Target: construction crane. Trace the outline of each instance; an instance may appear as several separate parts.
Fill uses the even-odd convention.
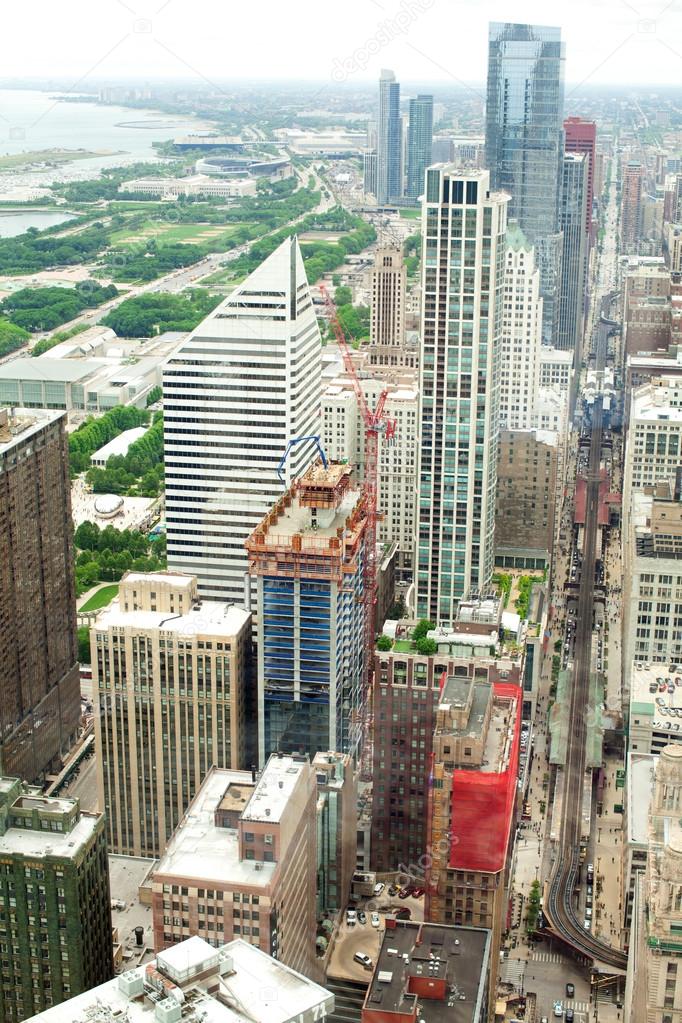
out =
[[[376,541],[378,510],[378,454],[379,436],[383,435],[387,441],[395,435],[395,420],[390,420],[385,413],[385,405],[389,389],[384,389],[379,396],[375,409],[371,410],[352,361],[351,350],[338,317],[336,308],[325,286],[321,284],[320,288],[343,360],[346,371],[352,382],[364,424],[365,458],[363,492],[367,523],[366,531],[363,588],[363,598],[365,606],[365,634],[364,638],[365,674],[362,696],[362,725],[363,737],[367,743],[362,754],[363,774],[367,774],[367,760],[371,760],[371,723],[369,719],[373,670],[377,592],[377,564]]]
[[[290,439],[277,467],[277,474],[281,482],[284,480],[284,470],[287,458],[292,448],[300,443],[311,441],[316,445],[325,470],[329,464],[321,444],[321,440],[319,435],[310,435],[308,436],[303,436]]]

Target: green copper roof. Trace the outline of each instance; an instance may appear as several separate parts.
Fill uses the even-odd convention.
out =
[[[531,251],[533,247],[526,237],[518,223],[514,221],[510,221],[507,226],[506,237],[506,243],[507,247],[517,251],[522,249],[526,251]]]

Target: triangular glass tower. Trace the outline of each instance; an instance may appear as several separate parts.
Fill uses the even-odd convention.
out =
[[[243,604],[247,563],[244,541],[294,479],[302,474],[315,456],[315,443],[301,443],[291,449],[282,482],[276,470],[290,439],[320,433],[321,339],[297,237],[286,240],[196,328],[163,368],[166,513],[169,569],[196,574],[201,596]]]

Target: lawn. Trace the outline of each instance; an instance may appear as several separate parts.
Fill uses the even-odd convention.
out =
[[[118,595],[119,586],[118,583],[104,585],[93,594],[83,606],[79,608],[79,612],[85,612],[97,610],[106,606]]]
[[[404,207],[399,210],[400,217],[406,219],[417,220],[421,219],[421,208]]]
[[[399,639],[400,640],[395,640],[393,650],[397,653],[408,653],[414,651],[414,645],[412,641]]]
[[[215,243],[215,247],[218,252],[222,244],[226,243],[238,228],[244,226],[252,226],[247,222],[232,225],[228,227],[218,224],[201,224],[197,223],[183,224],[171,224],[155,221],[146,221],[143,225],[137,228],[124,228],[111,234],[111,244],[133,244],[153,237],[164,243],[195,243],[199,244],[207,242]]]

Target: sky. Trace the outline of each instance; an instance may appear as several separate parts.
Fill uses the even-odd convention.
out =
[[[340,82],[376,80],[382,67],[391,67],[402,81],[483,82],[486,74],[488,21],[510,20],[560,26],[567,45],[566,79],[568,84],[678,84],[682,79],[682,0],[518,0],[368,0],[188,0],[35,0],[3,4],[1,78],[62,77],[73,90],[86,88],[89,80],[179,78],[207,85],[229,79],[304,79]]]

